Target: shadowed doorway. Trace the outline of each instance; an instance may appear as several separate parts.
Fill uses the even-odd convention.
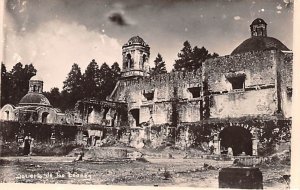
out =
[[[226,128],[221,131],[219,136],[220,140],[220,147],[222,151],[223,149],[223,153],[226,153],[229,147],[231,147],[233,152],[233,155],[236,156],[242,154],[243,152],[247,155],[252,155],[252,136],[250,132],[246,129],[241,127],[235,126],[231,126]]]

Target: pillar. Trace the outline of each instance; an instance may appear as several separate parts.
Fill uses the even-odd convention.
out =
[[[214,149],[214,154],[218,154],[219,156],[220,152],[220,142],[219,135],[217,134],[215,135],[214,136],[214,141],[213,139]]]
[[[253,156],[257,156],[258,154],[258,149],[257,151],[258,147],[258,139],[255,137],[253,137],[252,140],[252,154]]]

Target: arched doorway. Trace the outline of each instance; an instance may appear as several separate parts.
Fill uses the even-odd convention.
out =
[[[138,109],[131,109],[130,112],[135,122],[135,125],[133,126],[139,126],[140,122],[139,119],[140,121],[140,110]]]
[[[231,147],[233,152],[233,155],[236,156],[242,154],[243,152],[247,155],[252,155],[252,136],[249,130],[246,129],[242,127],[236,126],[229,126],[231,127],[227,127],[220,132],[219,136],[220,140],[220,144],[221,154],[227,153],[228,148]]]
[[[50,114],[48,112],[44,112],[43,114],[42,112],[42,123],[47,123],[47,116]]]
[[[9,120],[10,118],[8,109],[7,111],[5,111],[6,116],[6,120]]]

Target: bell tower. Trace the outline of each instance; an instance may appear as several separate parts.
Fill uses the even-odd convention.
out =
[[[262,19],[260,18],[258,18],[254,20],[250,26],[251,34],[252,37],[256,36],[265,37],[267,36],[267,26],[266,22]]]
[[[149,45],[145,43],[145,42],[142,38],[138,36],[133,36],[135,37],[130,38],[128,42],[122,46],[122,55],[123,59],[122,70],[122,78],[126,78],[139,77],[148,76],[150,70],[149,63],[150,49]]]
[[[41,93],[39,94],[43,93],[43,79],[38,76],[33,76],[29,81],[29,89],[28,93]]]

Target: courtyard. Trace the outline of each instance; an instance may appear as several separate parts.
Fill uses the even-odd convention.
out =
[[[93,161],[84,161],[74,162],[75,157],[53,157],[29,156],[27,157],[2,157],[0,160],[0,181],[4,183],[25,183],[58,184],[75,184],[98,185],[118,185],[135,186],[139,185],[148,186],[166,186],[189,187],[212,188],[218,188],[218,174],[220,168],[232,166],[233,161],[219,161],[211,159],[195,158],[190,158],[186,159],[182,158],[171,159],[167,158],[151,158],[136,160],[116,158]],[[259,167],[263,175],[263,185],[265,189],[288,189],[288,182],[283,179],[283,175],[290,171],[290,166],[283,164],[273,164],[265,164]]]

